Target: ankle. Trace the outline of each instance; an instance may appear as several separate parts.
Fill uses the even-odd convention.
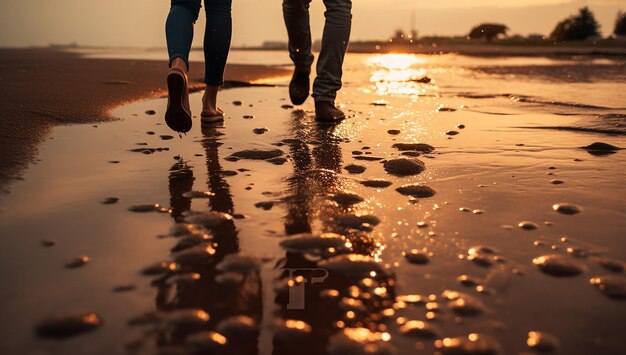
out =
[[[181,70],[186,73],[187,73],[188,70],[186,62],[181,58],[179,56],[172,61],[171,66],[172,68],[176,68]]]
[[[211,86],[207,85],[204,92],[203,97],[203,101],[204,99],[205,103],[210,103],[215,104],[219,90],[219,86]]]

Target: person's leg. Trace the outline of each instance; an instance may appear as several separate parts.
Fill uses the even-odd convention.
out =
[[[217,107],[217,96],[219,88],[224,82],[223,77],[231,41],[232,31],[231,0],[205,0],[205,7],[207,20],[206,25],[204,43],[205,67],[205,79],[206,87],[203,99],[203,106],[202,117],[217,117],[223,114]]]
[[[289,88],[290,97],[292,102],[298,105],[303,103],[309,95],[310,81],[309,77],[314,57],[311,50],[312,44],[310,26],[309,8],[311,0],[283,0],[283,14],[288,36],[288,48],[290,57],[295,66],[294,73]]]
[[[192,126],[192,119],[189,102],[188,81],[187,73],[189,68],[189,62],[188,58],[193,38],[193,25],[198,16],[200,5],[200,0],[172,0],[169,14],[166,21],[166,36],[168,49],[170,70],[167,77],[168,97],[168,103],[164,118],[168,126],[172,129],[179,132],[186,132],[190,130]]]
[[[179,67],[186,72],[189,66],[188,58],[192,43],[194,30],[193,26],[198,17],[199,12],[201,5],[199,0],[171,0],[171,7],[166,22],[166,37],[169,59],[169,66]]]
[[[283,0],[283,15],[288,35],[288,43],[289,55],[295,66],[295,71],[309,73],[314,59],[311,49],[311,37],[309,13],[309,8],[311,0]]]
[[[334,102],[337,91],[339,91],[342,85],[342,68],[344,59],[350,36],[352,15],[351,10],[352,4],[351,0],[323,0],[326,7],[325,18],[326,18],[322,40],[322,45],[317,64],[317,76],[314,83],[313,90],[313,96],[316,102],[321,101],[327,101]]]

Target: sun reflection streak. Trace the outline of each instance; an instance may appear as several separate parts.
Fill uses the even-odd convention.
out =
[[[413,95],[415,96],[424,95],[431,89],[431,85],[427,85],[432,81],[427,75],[427,70],[417,67],[427,63],[426,58],[415,55],[407,54],[383,54],[368,58],[366,62],[368,66],[374,68],[369,80],[373,85],[372,89],[379,95]]]
[[[381,54],[371,57],[367,60],[368,64],[372,66],[383,67],[389,69],[406,69],[413,66],[417,64],[423,64],[427,63],[426,58],[410,54]]]

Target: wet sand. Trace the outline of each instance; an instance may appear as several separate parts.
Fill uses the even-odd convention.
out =
[[[562,354],[623,353],[622,324],[626,315],[623,267],[626,251],[622,236],[626,227],[625,176],[624,99],[613,93],[622,83],[620,62],[487,60],[478,62],[462,57],[432,59],[409,56],[351,56],[347,64],[345,89],[339,99],[351,117],[339,125],[316,125],[310,101],[300,108],[290,108],[284,86],[228,89],[220,96],[228,118],[223,126],[202,126],[196,121],[191,132],[179,139],[162,122],[165,99],[142,100],[117,108],[111,113],[121,121],[56,128],[41,150],[41,159],[0,205],[0,276],[4,283],[0,311],[2,315],[2,353],[100,354],[157,353],[321,354],[386,353],[501,354],[534,353],[551,349]],[[587,81],[561,77],[553,67],[571,65],[571,72],[614,68],[618,74]],[[289,292],[300,284],[304,292],[303,310]],[[201,94],[192,94],[192,111],[199,112]]]
[[[0,118],[0,189],[6,193],[8,183],[21,178],[22,170],[37,158],[37,147],[48,135],[52,127],[58,125],[104,121],[111,120],[110,110],[120,104],[163,94],[165,86],[163,62],[140,60],[117,60],[85,59],[75,53],[52,49],[0,49],[0,104],[2,111]],[[248,82],[273,76],[284,75],[285,71],[274,67],[255,65],[231,65],[227,68],[226,81]],[[192,65],[190,76],[196,86],[201,85],[203,64]]]

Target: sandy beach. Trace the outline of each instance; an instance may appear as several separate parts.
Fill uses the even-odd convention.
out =
[[[0,49],[0,104],[2,108],[0,119],[0,190],[7,192],[7,184],[21,177],[22,170],[37,158],[37,147],[48,135],[52,127],[65,124],[94,122],[111,120],[110,109],[123,103],[163,95],[165,86],[166,63],[146,60],[108,60],[84,58],[76,53],[48,48],[27,49]],[[259,79],[286,74],[279,68],[255,65],[230,65],[226,72],[226,81],[249,82]],[[191,67],[190,77],[196,87],[201,87],[203,64],[197,63]]]
[[[311,99],[299,108],[289,104],[286,86],[290,68],[278,64],[286,52],[260,53],[228,68],[227,79],[242,82],[262,81],[270,86],[233,87],[220,93],[220,105],[227,115],[223,125],[201,125],[196,119],[192,131],[180,137],[162,122],[166,107],[161,76],[163,62],[138,59],[78,59],[77,55],[53,51],[23,50],[28,66],[16,66],[7,51],[0,51],[4,182],[20,173],[24,180],[3,186],[11,191],[0,199],[0,311],[3,354],[531,354],[546,352],[562,354],[618,354],[626,351],[621,324],[625,318],[626,197],[626,98],[619,94],[626,83],[626,62],[620,57],[472,57],[460,55],[348,54],[345,70],[345,85],[337,100],[350,116],[338,125],[316,124]],[[192,113],[201,112],[201,92],[191,94]],[[31,81],[42,71],[51,75],[34,87]],[[51,65],[64,70],[40,66],[43,52]]]

